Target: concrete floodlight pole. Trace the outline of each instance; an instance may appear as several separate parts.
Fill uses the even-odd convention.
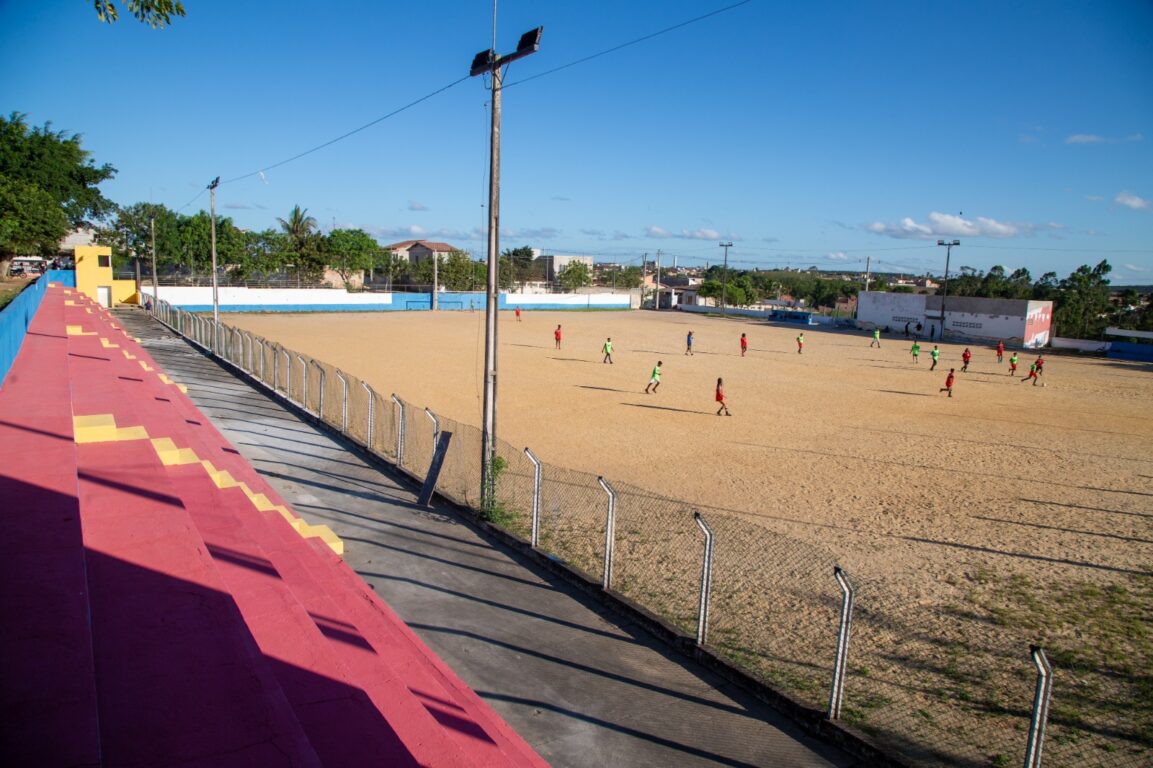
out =
[[[718,245],[724,249],[724,260],[722,276],[722,286],[721,311],[722,317],[726,315],[727,270],[727,264],[728,250],[733,244],[731,241],[726,243],[721,243]]]
[[[216,236],[215,205],[215,191],[221,181],[219,175],[208,186],[210,193],[210,212],[211,226],[210,237],[211,259],[211,277],[213,308],[213,319],[212,350],[215,354],[217,350],[219,325],[219,311],[217,269]]]
[[[945,314],[948,289],[949,264],[951,253],[951,248],[960,245],[960,241],[955,239],[951,241],[939,240],[937,245],[946,247],[947,251],[945,270],[943,282],[943,288],[940,319],[941,323],[941,332],[940,337],[943,341],[945,329]]]
[[[155,218],[153,215],[150,219],[151,251],[152,281],[153,287],[153,304],[154,308],[158,309],[159,298],[158,293],[157,263],[156,256],[155,225]]]
[[[489,508],[493,499],[492,466],[496,452],[497,329],[498,305],[500,165],[500,146],[502,66],[537,51],[543,28],[539,27],[521,36],[515,53],[499,56],[492,47],[475,55],[469,75],[491,74],[491,110],[487,272],[484,364],[485,368],[482,423],[481,499],[483,508]]]

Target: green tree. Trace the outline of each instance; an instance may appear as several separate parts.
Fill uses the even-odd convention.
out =
[[[564,291],[574,291],[592,284],[591,271],[586,263],[579,261],[571,261],[558,273],[557,278],[559,284]]]
[[[484,287],[486,278],[484,271],[487,265],[472,260],[467,252],[459,251],[454,251],[441,259],[438,274],[440,285],[447,290],[456,291],[475,291]]]
[[[512,282],[523,283],[534,279],[536,271],[534,253],[532,247],[522,246],[514,249],[506,249],[500,256],[509,260]]]
[[[133,255],[139,257],[146,269],[150,264],[152,253],[152,225],[155,221],[156,258],[158,267],[179,263],[180,241],[179,234],[181,217],[163,205],[140,202],[117,210],[115,219],[109,226],[102,228],[98,239],[113,246],[115,254],[123,259]]]
[[[328,266],[339,274],[346,287],[354,272],[372,269],[380,247],[369,234],[359,229],[335,229],[327,235],[326,251],[328,255]]]
[[[191,274],[208,273],[211,268],[211,244],[212,220],[209,213],[202,210],[193,216],[181,218],[178,229],[180,256],[180,262]],[[245,242],[243,236],[228,217],[216,217],[216,249],[218,269],[231,270],[243,265],[245,254]]]
[[[152,29],[162,28],[171,22],[173,16],[185,17],[185,10],[179,0],[128,0],[126,6],[131,14],[139,21],[148,24]],[[118,21],[119,15],[118,10],[112,0],[93,0],[96,12],[100,21],[107,23],[113,23]]]
[[[69,228],[68,219],[58,202],[48,193],[35,185],[16,179],[0,177],[0,275],[6,275],[13,255],[53,254],[60,240]]]
[[[292,253],[288,237],[282,232],[271,229],[256,232],[243,232],[243,273],[245,277],[256,273],[266,280],[271,275],[283,270],[292,261]]]
[[[1105,259],[1092,268],[1084,264],[1060,282],[1058,296],[1054,310],[1055,334],[1073,338],[1099,338],[1109,322],[1111,307],[1108,275],[1112,268]]]
[[[23,114],[13,112],[6,118],[0,117],[0,215],[0,266],[5,274],[12,256],[22,253],[52,255],[70,228],[92,225],[114,211],[116,205],[103,196],[97,185],[115,176],[116,170],[111,165],[96,166],[82,147],[78,135],[52,131],[50,124],[35,128],[29,128]]]
[[[293,254],[292,267],[299,276],[315,279],[323,273],[326,259],[323,240],[317,233],[317,224],[315,218],[309,216],[307,210],[297,205],[291,211],[287,220],[278,218],[281,228],[288,237]]]

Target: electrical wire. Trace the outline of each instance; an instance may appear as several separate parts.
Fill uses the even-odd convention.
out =
[[[276,163],[265,166],[248,173],[222,181],[221,184],[229,184],[259,175],[267,171],[283,166],[337,143],[418,105],[452,88],[470,78],[465,76],[425,95],[368,123],[339,136],[298,154]]]
[[[741,1],[635,39],[615,46],[538,74],[501,86],[505,89],[519,85],[583,64],[600,57],[649,40],[720,14],[730,11],[752,2],[752,0],[741,0]]]

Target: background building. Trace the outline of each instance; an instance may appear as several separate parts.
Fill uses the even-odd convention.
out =
[[[921,335],[926,338],[967,338],[997,341],[1017,342],[1028,348],[1045,346],[1049,343],[1053,309],[1052,301],[1042,301],[964,297],[949,297],[944,300],[946,310],[942,315],[942,296],[936,295],[895,293],[870,291],[859,293],[857,318],[860,323],[886,327],[892,332],[903,332],[907,323],[911,331],[919,322],[922,326]]]

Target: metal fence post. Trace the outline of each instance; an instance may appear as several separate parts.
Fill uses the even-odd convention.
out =
[[[598,482],[608,495],[608,505],[605,535],[605,550],[604,567],[602,579],[602,588],[607,591],[611,587],[612,574],[615,519],[615,506],[616,496],[615,492],[606,480],[598,475]]]
[[[438,417],[427,407],[424,409],[426,414],[433,422],[433,443],[434,449],[438,442],[440,430]]]
[[[367,447],[370,452],[373,452],[374,431],[375,391],[367,384],[361,381],[362,386],[365,390],[368,398],[367,417]]]
[[[542,473],[542,466],[539,460],[527,446],[524,450],[524,452],[534,466],[534,482],[532,500],[531,535],[531,545],[534,549],[538,546],[539,536],[539,527]]]
[[[397,432],[397,447],[396,451],[397,459],[397,467],[403,467],[403,456],[405,440],[405,405],[394,392],[391,396],[392,401],[399,407],[400,413]]]
[[[319,391],[317,415],[322,422],[325,420],[324,413],[324,406],[326,383],[326,373],[322,365],[313,359],[312,362],[319,372],[318,383]]]
[[[713,533],[699,512],[694,510],[694,520],[704,533],[705,537],[705,544],[702,569],[699,607],[698,612],[698,624],[696,640],[698,647],[703,646],[706,641],[708,628],[713,554]]]
[[[1050,700],[1052,682],[1051,675],[1052,670],[1042,646],[1031,646],[1030,650],[1038,673],[1025,758],[1024,768],[1041,768],[1042,752]]]
[[[285,392],[289,399],[291,399],[292,369],[292,363],[291,356],[288,350],[280,346],[280,351],[283,352],[286,362],[285,370],[286,374]]]
[[[300,403],[305,412],[309,412],[308,401],[308,374],[309,364],[301,354],[297,353],[296,357],[302,366],[302,395]]]
[[[277,391],[279,384],[279,355],[278,350],[274,347],[272,347],[273,378],[273,392]]]
[[[347,434],[348,416],[348,383],[347,379],[339,369],[334,373],[342,383],[342,409],[341,434]]]
[[[259,346],[259,369],[260,379],[262,382],[266,382],[265,373],[265,346],[263,341],[256,341],[254,338],[254,343]]]
[[[838,636],[835,662],[828,711],[828,718],[833,721],[839,718],[843,696],[844,683],[855,593],[854,589],[842,567],[834,566],[834,575],[843,592],[843,598]]]

